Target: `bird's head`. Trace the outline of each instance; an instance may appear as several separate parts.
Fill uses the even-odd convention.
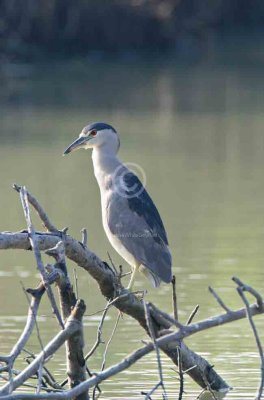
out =
[[[111,125],[104,123],[100,122],[96,122],[88,125],[83,128],[78,138],[64,151],[64,155],[65,155],[75,150],[82,148],[86,149],[90,148],[94,148],[105,147],[112,152],[117,153],[120,144],[118,135],[115,129]]]

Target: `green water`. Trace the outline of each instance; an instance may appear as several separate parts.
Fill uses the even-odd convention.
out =
[[[81,151],[62,158],[63,150],[88,122],[99,120],[111,123],[121,134],[120,158],[126,162],[133,162],[141,166],[146,176],[147,188],[159,209],[166,227],[173,256],[173,271],[177,277],[180,319],[185,322],[196,304],[201,305],[196,320],[222,312],[207,290],[208,285],[213,286],[231,308],[241,308],[241,303],[231,279],[234,274],[263,293],[264,235],[264,137],[263,132],[264,112],[264,76],[261,64],[248,66],[206,64],[186,67],[164,62],[159,64],[83,64],[46,66],[37,67],[20,77],[6,72],[1,78],[0,105],[1,109],[0,152],[1,193],[0,200],[0,230],[19,230],[26,227],[18,196],[10,187],[13,182],[25,185],[41,202],[54,224],[61,228],[68,226],[70,234],[79,239],[82,227],[88,228],[88,242],[91,249],[106,260],[108,250],[117,266],[122,261],[107,241],[101,223],[99,192],[94,176],[89,152]],[[187,340],[189,347],[205,357],[234,389],[226,398],[230,399],[250,399],[254,397],[260,379],[259,360],[255,343],[247,321],[241,321],[230,325],[206,331]],[[0,269],[1,288],[0,331],[1,355],[9,352],[25,323],[27,304],[20,282],[26,287],[35,285],[38,280],[33,255],[22,251],[2,251]],[[103,392],[102,399],[144,399],[140,392],[148,390],[158,382],[155,355],[151,354],[134,367],[101,385]],[[87,306],[85,321],[86,351],[94,342],[100,315],[88,316],[104,307],[105,302],[91,278],[82,270],[77,269],[79,296],[85,299]],[[145,334],[131,318],[124,316],[120,323],[107,355],[107,366],[117,362],[130,352],[142,345]],[[136,284],[136,289],[148,289],[147,299],[154,302],[166,311],[171,312],[171,288],[165,285],[155,291],[143,277]],[[56,332],[57,326],[46,300],[40,310],[39,326],[44,344]],[[171,398],[177,398],[178,388],[177,374],[172,370],[170,361],[163,356],[166,389]],[[59,381],[63,380],[65,372],[63,349],[51,362],[51,369]],[[113,309],[106,320],[103,339],[107,341],[115,323],[117,311]],[[194,400],[201,390],[187,377],[185,386],[186,398]],[[100,370],[104,348],[102,344],[90,365],[91,370]],[[255,319],[262,340],[264,324],[262,316]],[[27,347],[34,351],[40,350],[35,335]],[[41,229],[38,219],[34,218],[36,228]],[[162,395],[158,392],[152,399],[160,399]],[[70,261],[68,265],[71,274],[74,266]]]

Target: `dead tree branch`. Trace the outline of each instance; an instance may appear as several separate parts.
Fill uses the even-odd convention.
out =
[[[186,323],[186,325],[187,325],[191,324],[193,320],[199,309],[199,305],[196,305],[192,312],[191,313]]]
[[[232,311],[227,307],[223,301],[213,288],[210,285],[208,288],[209,291],[213,296],[215,298],[217,302],[220,306],[221,307],[227,312],[228,312]]]
[[[141,358],[154,350],[154,343],[150,343],[145,346],[137,350],[125,358],[120,362],[96,374],[72,389],[64,392],[56,393],[49,393],[49,400],[60,399],[71,399],[77,396],[84,391],[117,374],[128,368]],[[156,343],[161,349],[167,344],[174,346],[175,342],[181,341],[185,338],[190,336],[198,332],[208,329],[208,327],[218,326],[231,321],[222,318],[223,315],[214,318],[214,322],[211,322],[211,319],[201,321],[182,328],[176,332],[168,333],[156,340]],[[0,396],[1,400],[19,400],[26,399],[30,400],[37,399],[47,399],[47,394],[37,394],[23,393],[21,392],[16,394],[1,396],[2,392],[0,390]],[[64,331],[62,331],[57,335],[56,339],[64,334],[64,338],[68,332],[68,321]],[[36,372],[39,362],[32,368],[31,375]],[[233,313],[238,314],[236,320],[240,314],[238,309],[238,312],[231,312]],[[25,374],[24,370],[17,378],[22,374]],[[35,359],[39,361],[39,356]],[[63,338],[62,342],[67,339]],[[47,347],[51,347],[50,343]],[[55,351],[54,348],[52,354]],[[29,365],[32,366],[33,363]]]
[[[88,272],[97,282],[103,295],[110,301],[114,299],[113,304],[118,310],[129,315],[133,318],[148,332],[143,303],[136,297],[121,286],[115,274],[111,268],[85,246],[64,232],[60,232],[56,229],[49,233],[36,233],[36,241],[41,251],[55,246],[59,240],[63,240],[67,257],[73,261]],[[183,343],[181,345],[182,367],[202,388],[206,387],[208,382],[212,390],[219,391],[228,390],[228,386],[206,360],[193,352]],[[163,335],[169,332],[174,324],[181,331],[192,328],[199,323],[192,324],[187,327],[180,324],[167,314],[151,310],[151,314],[154,332],[157,338],[162,338]],[[14,248],[27,249],[31,249],[27,232],[22,233],[4,233],[0,234],[0,249]],[[240,310],[227,312],[225,314],[202,321],[205,329],[221,324],[245,318],[246,314],[245,308]],[[169,342],[165,341],[160,344],[161,348],[172,360],[176,365],[178,361],[177,347],[182,337],[172,340]],[[249,307],[253,316],[262,312],[258,306],[254,305]],[[38,213],[43,222],[47,220],[46,213]],[[39,208],[37,201],[36,210]],[[197,364],[197,368],[192,367]]]
[[[254,335],[258,350],[260,358],[261,364],[261,379],[257,395],[256,400],[261,400],[264,386],[264,357],[262,345],[258,334],[257,329],[252,317],[250,305],[244,293],[246,291],[252,294],[256,297],[257,301],[258,308],[263,312],[263,299],[257,291],[251,287],[245,284],[237,278],[234,277],[233,280],[238,284],[237,291],[245,305],[248,319]]]
[[[177,350],[178,350],[178,369],[180,384],[179,391],[178,400],[182,400],[182,398],[184,391],[184,374],[182,369],[181,348],[181,343],[180,343]]]
[[[31,302],[29,306],[27,320],[26,324],[22,333],[20,337],[16,343],[8,356],[0,356],[0,362],[6,363],[6,366],[0,368],[0,372],[12,369],[15,361],[25,346],[27,342],[30,337],[36,322],[36,317],[39,306],[44,290],[39,289],[34,291],[27,290],[32,296]]]
[[[81,241],[84,247],[87,246],[88,241],[88,237],[87,230],[86,228],[82,228],[81,230],[82,236],[82,241]]]
[[[64,328],[64,325],[56,303],[56,301],[51,288],[48,281],[48,276],[43,264],[40,251],[36,239],[35,230],[33,225],[31,219],[28,201],[28,196],[27,191],[25,187],[20,188],[20,197],[27,224],[30,243],[33,250],[37,262],[37,266],[39,271],[48,296],[54,313],[62,329]]]
[[[246,309],[227,312],[221,315],[189,325],[183,325],[165,313],[157,309],[154,305],[150,304],[145,315],[146,325],[153,342],[136,351],[116,365],[105,370],[78,384],[68,391],[48,394],[32,394],[26,393],[8,394],[9,392],[24,384],[27,379],[38,371],[42,370],[43,364],[69,337],[81,331],[81,318],[86,308],[82,302],[78,301],[66,323],[65,330],[60,332],[43,350],[25,370],[20,373],[10,382],[3,386],[0,392],[0,396],[2,400],[21,399],[57,399],[67,399],[78,398],[90,388],[98,384],[102,381],[124,370],[154,349],[158,352],[158,348],[163,348],[167,345],[174,349],[185,338],[203,330],[237,320],[246,316],[246,313],[251,316],[254,314],[260,314],[264,312],[263,308],[258,305],[251,306],[245,301]],[[47,250],[47,253],[54,256],[56,260],[55,268],[60,269],[59,280],[60,290],[64,290],[69,286],[67,281],[66,268],[63,251],[63,246],[60,241],[54,249]],[[168,328],[166,331],[156,331],[152,321],[171,326],[173,324],[179,329],[175,332],[171,332]],[[64,313],[69,312],[71,306],[71,302],[63,305]],[[239,287],[242,294],[247,286],[241,283]],[[206,380],[206,386],[212,391],[212,385]],[[161,367],[159,367],[161,381],[162,383],[162,372]],[[75,297],[68,296],[69,298],[75,301]],[[191,370],[196,369],[193,364]],[[118,297],[115,301],[121,301]],[[39,373],[40,379],[43,373]],[[75,322],[74,331],[72,327]],[[156,337],[157,332],[160,337]],[[203,379],[207,380],[206,375]],[[148,392],[147,399],[150,396]],[[110,302],[114,305],[114,301]]]
[[[68,235],[63,238],[67,257],[84,269],[96,280],[102,293],[108,300],[117,298],[119,299],[113,301],[113,305],[119,310],[137,320],[142,327],[147,330],[144,312],[144,308],[141,301],[132,293],[121,287],[117,287],[116,277],[113,273],[112,269],[97,256],[87,248],[84,249],[80,243]],[[224,389],[228,390],[228,386],[204,358],[192,352],[183,342],[182,347],[182,361],[184,370],[189,370],[188,374],[202,387],[205,387],[203,374],[207,375],[209,382],[214,382],[214,390],[219,390]],[[0,249],[22,249],[26,250],[30,249],[30,245],[27,233],[20,232],[14,233],[0,233]],[[36,237],[40,250],[45,250],[54,246],[61,240],[63,235],[59,233],[36,233]],[[153,319],[154,329],[161,332],[170,329],[173,322],[158,315]],[[178,360],[177,353],[177,344],[174,346],[164,345],[162,349],[172,360],[177,365]],[[245,313],[242,308],[240,318],[245,318]],[[190,369],[193,365],[199,365],[201,368]]]
[[[41,221],[43,222],[43,226],[50,232],[57,232],[57,228],[51,223],[47,215],[44,210],[40,204],[33,195],[28,192],[27,193],[27,197],[29,202],[33,207],[39,216]],[[22,187],[16,184],[13,184],[13,188],[19,193],[21,192]]]
[[[79,242],[68,235],[64,235],[64,241],[66,256],[88,272],[97,282],[103,295],[108,299],[113,299],[120,297],[114,304],[120,311],[129,315],[136,320],[146,330],[146,322],[144,312],[144,308],[141,301],[131,293],[127,292],[126,289],[117,286],[116,277],[106,263],[102,262],[99,258],[87,248],[84,249]],[[204,382],[203,375],[208,375],[208,382],[214,382],[213,386],[215,390],[228,389],[228,385],[224,381],[216,372],[205,359],[191,351],[185,344],[182,344],[182,361],[184,370],[189,370],[189,375],[202,387],[206,386]],[[27,233],[2,233],[0,236],[0,249],[8,249],[12,248],[29,250],[30,245]],[[36,233],[36,239],[41,250],[45,250],[55,246],[58,241],[62,239],[62,234],[40,233]],[[177,345],[175,342],[174,346],[164,345],[162,349],[172,360],[177,365],[178,360],[177,353]],[[164,318],[163,323],[159,319],[153,318],[154,329],[161,332],[170,328],[172,323]],[[189,369],[194,365],[199,365],[199,368]],[[244,309],[240,311],[244,314]]]
[[[103,356],[102,366],[101,367],[101,371],[104,370],[106,362],[106,357],[108,350],[108,349],[116,331],[120,318],[121,314],[122,313],[118,312],[118,315],[114,326],[111,334],[106,344]]]
[[[165,390],[163,375],[162,366],[159,347],[158,347],[156,339],[154,330],[152,324],[149,304],[144,301],[145,316],[149,333],[152,340],[153,344],[156,354],[158,368],[159,376],[160,381],[159,379],[158,385],[156,385],[154,390],[153,390],[148,394],[146,395],[145,399],[147,400],[150,396],[150,394],[153,394],[156,389],[160,386],[162,387],[164,396],[163,395],[164,399],[167,399],[166,388]]]
[[[259,309],[263,311],[264,306],[262,297],[257,290],[256,290],[250,286],[243,283],[239,278],[235,277],[233,277],[232,280],[240,287],[242,291],[246,291],[255,297]]]
[[[174,319],[177,320],[178,320],[178,307],[177,300],[176,283],[176,278],[174,274],[171,282],[172,286],[172,301],[173,309]]]
[[[58,277],[57,282],[62,315],[65,322],[71,314],[72,309],[76,304],[77,300],[72,286],[68,277],[65,256],[64,244],[61,240],[56,246],[46,251],[47,254],[55,258],[56,263],[55,263],[54,267],[58,272]],[[67,374],[69,378],[69,382],[70,388],[77,386],[86,379],[86,367],[83,352],[84,343],[83,330],[83,325],[81,321],[79,330],[68,338],[65,343],[66,349],[67,370]],[[89,400],[88,392],[84,392],[72,400]]]
[[[95,342],[91,349],[85,356],[85,360],[88,360],[94,353],[101,343],[103,343],[102,338],[102,330],[105,318],[108,311],[110,307],[109,302],[108,302],[106,307],[103,312],[99,325],[97,329],[97,337]]]
[[[44,366],[43,369],[43,380],[44,380],[46,384],[45,389],[46,387],[46,390],[53,391],[53,390],[57,391],[61,391],[64,390],[62,386],[56,381],[54,377],[48,369]],[[24,348],[22,351],[29,355],[28,356],[25,360],[29,363],[28,364],[32,361],[31,360],[36,358],[35,354],[28,350]],[[40,389],[44,390],[43,387]],[[42,345],[42,349],[43,351],[43,347]],[[47,387],[49,386],[50,388]]]
[[[82,300],[78,300],[69,317],[65,326],[65,329],[61,331],[52,339],[32,362],[19,375],[14,378],[11,386],[10,382],[1,387],[0,392],[0,397],[5,397],[10,391],[10,389],[14,390],[20,386],[29,378],[37,372],[41,363],[46,361],[52,355],[56,352],[59,347],[61,347],[68,338],[80,330],[81,322],[82,317],[85,311],[85,305]],[[11,394],[11,398],[16,395]],[[42,396],[40,393],[36,396]],[[26,395],[29,396],[29,394]]]

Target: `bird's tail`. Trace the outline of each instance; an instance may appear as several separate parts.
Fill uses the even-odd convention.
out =
[[[158,276],[154,274],[151,270],[147,268],[143,265],[140,265],[139,270],[141,272],[145,275],[145,277],[149,279],[153,286],[154,287],[156,288],[160,286],[161,280]]]

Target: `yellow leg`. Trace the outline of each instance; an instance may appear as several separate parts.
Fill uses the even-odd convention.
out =
[[[133,271],[131,275],[130,281],[127,287],[128,290],[132,291],[133,286],[135,278],[135,276],[137,272],[140,265],[141,264],[136,264],[134,267]]]

